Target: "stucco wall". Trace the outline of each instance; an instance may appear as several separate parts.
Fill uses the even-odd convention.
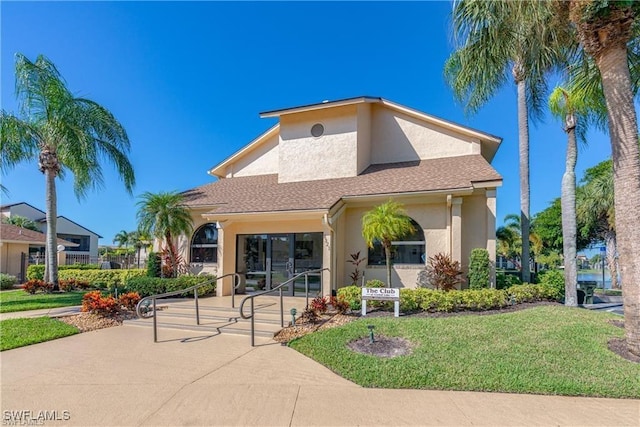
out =
[[[273,174],[278,173],[279,157],[279,136],[276,134],[263,143],[257,148],[241,158],[236,162],[227,168],[227,177],[234,177]]]
[[[371,104],[361,104],[357,106],[357,172],[360,173],[366,169],[371,163]]]
[[[464,138],[449,131],[420,121],[402,113],[385,108],[375,104],[372,108],[371,147],[371,164],[398,162],[476,154],[480,154],[480,144]]]
[[[446,201],[421,204],[406,204],[405,208],[408,215],[420,225],[424,231],[426,244],[426,256],[441,252],[448,252],[448,239],[446,225],[447,210]],[[343,265],[339,279],[338,287],[352,284],[349,276],[353,270],[353,266],[345,260],[350,259],[350,254],[360,251],[362,257],[367,257],[368,249],[362,235],[362,217],[366,211],[371,209],[373,205],[367,207],[349,208],[344,212],[344,248],[338,247],[338,263]],[[393,287],[408,287],[413,289],[416,285],[418,272],[422,269],[423,265],[398,265],[393,267],[392,274]],[[366,280],[377,279],[386,282],[386,270],[384,266],[368,266],[366,261],[360,265],[364,267]]]
[[[357,143],[357,106],[346,106],[324,110],[280,116],[279,181],[280,182],[291,182],[355,176],[358,172]],[[324,134],[319,137],[312,137],[310,128],[317,123],[324,125]]]
[[[28,254],[29,244],[5,243],[0,246],[0,272],[12,275],[18,277],[20,276],[20,271],[21,253],[25,253]]]
[[[3,214],[6,216],[20,216],[25,217],[34,221],[39,220],[45,217],[45,213],[39,210],[25,204],[18,204],[7,209]]]
[[[468,271],[469,259],[471,250],[475,248],[487,248],[487,235],[486,231],[487,217],[487,213],[486,196],[477,194],[463,198],[462,209],[462,258],[461,263],[464,271]]]

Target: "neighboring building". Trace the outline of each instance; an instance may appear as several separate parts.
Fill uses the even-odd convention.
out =
[[[349,276],[353,269],[347,261],[352,253],[360,252],[367,260],[364,264],[366,279],[385,279],[384,257],[380,244],[368,250],[361,233],[361,218],[367,210],[390,199],[402,203],[416,226],[416,233],[394,244],[393,287],[414,287],[428,256],[443,252],[460,261],[465,271],[472,248],[486,248],[495,262],[496,188],[502,184],[502,177],[489,165],[501,142],[500,138],[423,113],[381,98],[360,97],[261,113],[261,117],[279,117],[279,123],[208,172],[218,181],[185,192],[186,202],[193,214],[194,234],[178,238],[178,246],[185,260],[207,271],[223,274],[239,272],[245,276],[247,287],[269,289],[298,273],[310,269],[329,268],[313,281],[312,287],[324,295],[351,283]],[[287,290],[289,295],[300,295],[304,288],[304,280]],[[231,284],[225,283],[218,295],[229,295]]]
[[[67,254],[87,256],[91,258],[97,258],[98,254],[98,239],[102,237],[96,233],[78,224],[63,216],[57,216],[57,237],[64,239],[75,244],[75,246],[70,246],[64,249]],[[43,210],[38,209],[27,203],[22,202],[18,203],[0,206],[0,213],[3,217],[20,216],[30,219],[38,224],[42,232],[46,234],[46,214]],[[44,255],[44,245],[41,247],[30,246],[31,255],[38,253]]]
[[[0,272],[16,276],[21,282],[26,280],[26,271],[30,249],[44,247],[46,243],[46,237],[44,233],[18,227],[13,225],[0,223]],[[62,245],[66,248],[72,248],[76,246],[75,243],[58,238],[57,245]]]

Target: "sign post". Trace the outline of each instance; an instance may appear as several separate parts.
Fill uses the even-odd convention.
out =
[[[394,301],[394,316],[399,318],[400,289],[396,288],[362,288],[362,316],[366,316],[366,311],[367,301],[371,300]]]

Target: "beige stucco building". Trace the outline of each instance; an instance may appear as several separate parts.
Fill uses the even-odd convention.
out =
[[[380,246],[368,249],[361,235],[361,220],[364,212],[390,199],[403,204],[417,229],[416,233],[394,244],[393,287],[414,287],[428,257],[438,253],[447,253],[466,269],[472,248],[487,248],[492,259],[495,255],[496,190],[503,180],[490,164],[501,142],[500,138],[426,114],[381,98],[359,97],[261,113],[261,117],[278,118],[280,122],[208,172],[218,181],[184,192],[187,203],[193,214],[194,230],[193,236],[182,236],[178,242],[184,258],[202,270],[222,274],[241,272],[248,288],[269,289],[298,273],[310,269],[327,268],[310,286],[325,295],[340,287],[351,284],[350,254],[359,253],[368,259],[361,265],[367,279],[385,279],[384,255]],[[302,281],[287,289],[290,294],[299,295],[304,286]],[[221,287],[219,295],[229,295],[229,283]]]

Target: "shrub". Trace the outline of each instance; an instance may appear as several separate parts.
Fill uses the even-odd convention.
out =
[[[38,292],[48,293],[53,290],[53,284],[49,283],[45,283],[43,280],[32,279],[23,284],[22,287],[26,292],[30,294],[34,294]]]
[[[548,270],[539,274],[539,283],[549,286],[556,289],[558,293],[558,299],[563,299],[565,295],[565,288],[564,273],[559,270]]]
[[[385,283],[380,280],[374,279],[366,282],[365,287],[370,288],[384,288],[386,287]]]
[[[506,290],[512,303],[517,303],[536,302],[546,300],[556,300],[558,293],[557,288],[548,284],[530,284],[526,283],[521,285],[514,285]]]
[[[18,282],[17,278],[14,276],[3,273],[0,273],[0,289],[3,290],[12,289],[14,285]]]
[[[101,292],[96,290],[86,293],[83,297],[81,310],[84,312],[88,312],[102,316],[112,315],[118,311],[118,304],[112,296],[103,297]]]
[[[480,248],[476,248],[471,251],[470,257],[469,272],[468,278],[469,280],[469,289],[481,289],[489,287],[491,270],[491,265],[489,257],[489,253],[486,249]]]
[[[214,279],[215,276],[206,275],[200,276],[181,276],[177,278],[161,278],[142,276],[132,277],[127,280],[126,285],[127,289],[132,292],[136,292],[142,297],[185,289],[200,283]],[[204,296],[215,293],[216,282],[198,288],[198,296]],[[182,296],[193,296],[193,292],[185,292]]]
[[[350,309],[356,311],[361,309],[361,304],[362,288],[358,286],[352,286],[348,286],[338,289],[337,294],[338,300],[348,305]]]
[[[441,253],[428,258],[428,264],[423,273],[419,278],[419,286],[424,287],[430,286],[438,290],[450,291],[462,283],[462,273],[459,261],[452,261],[449,255]]]
[[[329,303],[337,312],[341,314],[344,313],[350,308],[348,303],[345,301],[335,296],[330,296],[329,299]]]
[[[496,272],[496,289],[506,289],[514,285],[518,285],[522,283],[519,277],[515,275],[509,274],[502,272]]]
[[[118,301],[119,304],[126,309],[131,311],[135,310],[137,305],[141,298],[137,292],[127,292],[129,293],[124,293],[119,296]]]
[[[147,277],[161,277],[161,261],[160,254],[153,252],[149,252],[147,262],[147,266],[146,273]]]
[[[316,315],[320,316],[326,312],[328,308],[328,303],[326,297],[321,296],[317,296],[311,301],[310,306],[311,310],[313,310],[316,314]]]
[[[86,288],[89,285],[99,288],[108,288],[112,291],[115,287],[124,288],[128,278],[142,276],[146,273],[144,269],[114,270],[88,270],[64,269],[59,272],[59,280],[65,280],[74,279],[78,283],[87,283]]]
[[[28,266],[26,275],[28,280],[32,279],[36,279],[43,280],[44,276],[45,264],[36,264]],[[66,270],[99,270],[99,266],[96,264],[75,264],[71,265],[59,265],[58,268],[59,271]]]

